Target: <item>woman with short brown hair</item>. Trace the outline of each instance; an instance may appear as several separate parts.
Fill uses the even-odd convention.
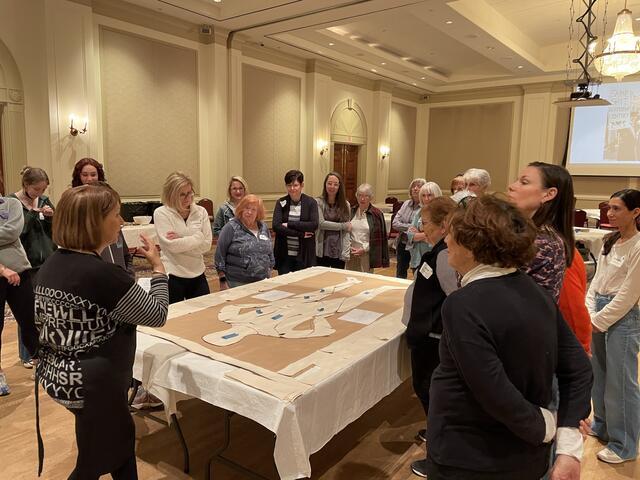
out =
[[[153,269],[149,294],[120,267],[104,261],[97,253],[116,240],[121,227],[119,194],[106,185],[84,185],[66,190],[60,199],[53,222],[53,238],[59,247],[40,268],[35,287],[35,314],[40,333],[39,363],[36,368],[37,381],[53,399],[70,410],[75,416],[77,452],[76,466],[69,479],[96,479],[101,475],[109,473],[116,479],[137,479],[135,451],[135,429],[127,404],[127,392],[131,382],[136,340],[136,325],[161,326],[165,324],[168,307],[167,278],[154,244],[146,237],[142,236],[143,247],[139,249]]]
[[[442,307],[443,334],[440,344],[440,364],[434,372],[431,385],[427,435],[428,451],[426,470],[429,479],[466,478],[539,480],[548,469],[551,443],[556,432],[556,421],[546,406],[551,402],[553,374],[557,374],[561,396],[557,420],[557,459],[555,468],[579,473],[582,439],[577,427],[590,411],[591,368],[586,354],[566,324],[553,300],[527,275],[518,269],[535,255],[536,226],[512,205],[492,195],[483,195],[452,215],[446,240],[450,264],[462,275],[461,288],[448,296]]]

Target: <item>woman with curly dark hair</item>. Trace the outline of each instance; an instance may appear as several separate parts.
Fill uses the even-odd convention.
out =
[[[104,169],[101,163],[92,158],[87,157],[81,159],[75,164],[72,175],[72,182],[71,186],[75,187],[86,184],[93,184],[100,181],[102,182],[106,181],[105,176]]]
[[[96,184],[99,182],[106,182],[105,172],[102,164],[93,159],[87,157],[79,160],[74,167],[72,175],[72,187],[76,187],[81,185]],[[121,231],[116,242],[106,247],[100,254],[105,261],[121,266],[132,278],[135,278],[135,273],[132,265],[133,259],[128,246]]]
[[[483,195],[451,215],[446,241],[449,253],[448,262],[462,275],[461,288],[451,293],[444,302],[442,309],[443,331],[440,344],[440,364],[434,372],[431,385],[427,435],[428,453],[426,469],[429,480],[449,478],[466,479],[540,479],[548,469],[551,442],[556,432],[556,420],[547,408],[552,396],[552,376],[558,376],[560,395],[558,422],[556,472],[579,474],[582,438],[578,428],[581,420],[590,413],[591,368],[586,354],[564,321],[553,299],[535,284],[531,277],[519,269],[535,256],[534,240],[537,233],[535,225],[514,206],[492,195]]]

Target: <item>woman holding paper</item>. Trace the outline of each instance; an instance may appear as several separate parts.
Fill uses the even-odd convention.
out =
[[[215,267],[217,271],[221,290],[231,287],[239,286],[270,278],[271,271],[275,263],[270,234],[268,227],[264,222],[265,212],[262,200],[255,195],[251,194],[242,198],[235,209],[235,216],[221,230],[215,254]]]
[[[96,479],[109,472],[114,479],[137,479],[135,448],[135,429],[127,403],[127,392],[132,380],[132,369],[136,345],[136,325],[159,327],[165,324],[168,308],[167,277],[154,244],[144,237],[141,250],[153,269],[150,292],[146,292],[120,267],[104,261],[97,253],[117,239],[121,226],[119,195],[107,185],[85,185],[69,189],[62,194],[53,222],[53,239],[59,247],[40,268],[35,287],[35,319],[40,331],[39,363],[36,368],[37,380],[47,394],[74,414],[77,449],[76,466],[69,479]]]

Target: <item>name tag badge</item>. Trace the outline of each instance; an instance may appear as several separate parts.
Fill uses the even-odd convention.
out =
[[[425,279],[429,279],[432,275],[433,273],[433,269],[425,262],[424,262],[419,270]]]
[[[45,219],[44,214],[41,212],[39,212],[39,218],[41,221]]]
[[[623,263],[624,263],[625,257],[613,257],[611,260],[611,265],[616,267],[618,268],[622,267]]]
[[[285,207],[287,202],[285,201],[287,200],[281,200],[280,203],[282,207]]]
[[[267,241],[270,239],[264,234],[260,234],[259,237],[260,240],[264,240]]]

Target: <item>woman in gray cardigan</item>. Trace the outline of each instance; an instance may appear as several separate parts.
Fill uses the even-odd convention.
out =
[[[350,256],[350,248],[351,244],[349,232],[351,231],[350,212],[350,205],[346,198],[344,185],[340,174],[332,171],[325,178],[322,196],[317,198],[319,223],[316,233],[316,249],[317,265],[322,266],[343,269]]]
[[[20,328],[23,342],[32,359],[36,354],[38,342],[38,334],[34,321],[34,293],[29,272],[31,266],[19,238],[23,229],[24,221],[21,202],[14,198],[0,197],[0,350],[1,348],[1,336],[4,323],[4,312],[5,302],[8,302],[14,316]],[[10,389],[0,365],[0,396],[9,395]]]
[[[235,208],[236,215],[221,229],[215,253],[215,267],[217,271],[221,290],[246,284],[270,278],[273,267],[275,263],[269,230],[264,222],[265,212],[262,200],[255,195],[249,195],[244,197]]]

